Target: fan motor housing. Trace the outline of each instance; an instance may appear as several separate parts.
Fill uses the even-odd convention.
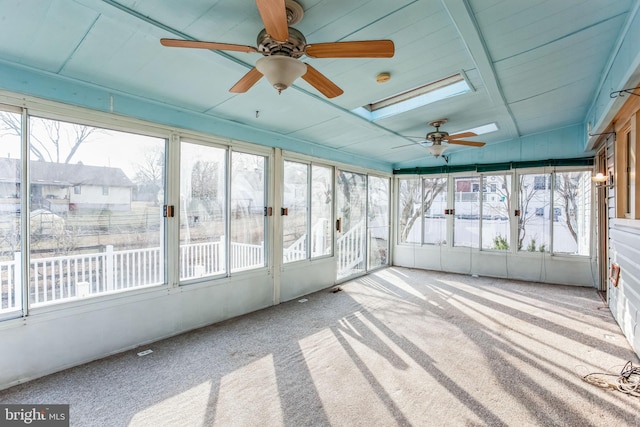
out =
[[[257,50],[265,56],[277,55],[281,55],[296,58],[300,58],[305,54],[306,40],[303,34],[299,31],[289,26],[289,39],[283,42],[275,40],[263,29],[259,34],[257,38]]]
[[[434,131],[436,132],[431,132],[426,135],[426,139],[433,142],[437,141],[441,141],[449,136],[448,132],[440,131]]]

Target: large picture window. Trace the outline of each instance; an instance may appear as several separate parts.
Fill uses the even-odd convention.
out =
[[[29,296],[32,306],[36,306],[165,283],[162,214],[165,162],[165,139],[41,118],[31,117],[30,122],[30,259]],[[82,192],[74,191],[81,186]]]
[[[589,256],[591,248],[591,183],[589,170],[573,171],[536,172],[532,169],[514,176],[514,171],[451,177],[453,181],[447,189],[447,178],[430,176],[418,178],[398,178],[398,243],[423,244],[476,248],[486,251],[512,251]],[[453,221],[448,221],[445,212],[453,204]],[[453,241],[448,243],[446,237],[452,231]],[[447,197],[453,198],[453,203],[447,203]]]

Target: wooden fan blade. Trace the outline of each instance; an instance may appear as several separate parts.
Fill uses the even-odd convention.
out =
[[[447,143],[451,144],[462,145],[480,147],[484,146],[486,144],[483,142],[477,142],[461,140],[447,140]]]
[[[337,42],[331,43],[323,43],[307,45],[305,51],[306,55],[315,58],[356,58],[360,57],[367,58],[388,58],[393,57],[395,49],[394,44],[391,40],[372,40],[368,41]]]
[[[477,136],[477,134],[473,132],[466,132],[462,133],[451,135],[448,136],[448,139],[452,139],[465,138]]]
[[[229,91],[233,93],[242,93],[246,92],[254,85],[259,81],[262,76],[262,74],[254,67],[237,82]]]
[[[214,50],[222,50],[252,53],[257,52],[256,48],[252,46],[212,42],[171,39],[162,38],[160,41],[163,46],[171,47],[190,48],[194,48]]]
[[[274,40],[282,42],[286,41],[289,37],[287,17],[285,4],[285,0],[256,0],[256,4],[257,6],[266,31]]]
[[[307,72],[301,77],[314,87],[320,92],[328,98],[332,98],[341,95],[344,91],[336,85],[330,80],[310,65],[306,64],[307,68]]]

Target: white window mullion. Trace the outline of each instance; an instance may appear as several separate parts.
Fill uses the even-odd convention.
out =
[[[180,281],[179,274],[179,255],[180,251],[179,234],[179,228],[181,211],[180,206],[180,196],[179,192],[180,186],[180,175],[179,171],[180,165],[180,137],[175,133],[170,135],[166,145],[165,154],[165,175],[164,184],[166,189],[163,204],[174,206],[174,218],[164,218],[164,231],[161,235],[161,245],[160,252],[167,262],[160,265],[166,265],[164,273],[170,287],[177,287]]]
[[[21,272],[22,312],[25,317],[29,315],[29,307],[30,303],[29,298],[30,268],[30,223],[29,219],[30,183],[30,161],[29,146],[30,142],[29,121],[29,117],[27,109],[22,109],[21,147],[21,161],[22,165],[20,178],[21,184],[20,204],[21,208],[20,215],[20,226],[21,232],[20,241],[21,265],[20,263]]]

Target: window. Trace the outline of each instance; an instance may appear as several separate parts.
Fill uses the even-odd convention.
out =
[[[283,206],[287,213],[283,217],[283,263],[324,256],[332,254],[332,218],[333,176],[331,167],[288,161],[284,161]]]
[[[480,203],[479,191],[480,185],[480,177],[456,177],[454,180],[455,195],[454,202],[455,206],[454,227],[454,246],[458,246],[475,248],[479,248],[479,225]]]
[[[79,195],[82,194],[81,189],[81,185],[77,185],[73,186],[73,191],[75,195]]]
[[[180,280],[191,279],[200,277],[225,274],[227,270],[225,253],[226,253],[225,223],[226,215],[226,164],[227,150],[221,148],[182,141],[180,152],[180,199],[182,205],[179,210],[180,228],[179,227],[180,245],[179,262]]]
[[[400,179],[398,183],[398,243],[421,243],[420,234],[420,222],[417,222],[422,212],[421,200],[422,196],[421,181],[419,178],[413,178],[409,179]]]
[[[265,237],[266,217],[263,210],[266,205],[266,157],[259,155],[237,152],[232,152],[231,159],[230,226],[229,247],[230,265],[231,272],[258,268],[266,266],[265,251]]]
[[[577,172],[555,172],[553,207],[553,252],[578,255],[589,255],[590,251],[591,223],[591,175],[589,171],[581,171]]]
[[[283,238],[283,262],[285,263],[309,258],[308,257],[308,222],[309,188],[309,165],[290,161],[284,161],[283,204],[283,216],[282,220]]]
[[[422,178],[422,191],[424,203],[423,228],[423,244],[443,245],[446,244],[446,225],[447,223],[444,211],[447,206],[447,182],[446,178]]]
[[[517,175],[515,180],[512,172],[453,177],[453,182],[447,192],[447,178],[436,178],[428,176],[420,178],[398,178],[398,243],[446,245],[448,232],[453,231],[453,246],[460,247],[477,248],[486,251],[552,252],[556,254],[589,256],[591,249],[591,183],[589,170],[575,171],[559,171],[551,173],[526,173]],[[447,206],[447,196],[453,194],[454,216],[450,222],[445,213]],[[517,188],[512,189],[513,183],[517,183]],[[422,222],[416,221],[421,216]]]
[[[551,204],[550,191],[546,189],[546,184],[550,179],[550,174],[524,174],[519,176],[518,185],[518,208],[519,212],[518,221],[518,250],[532,252],[549,252],[550,232],[549,221],[557,216],[551,210]]]
[[[162,213],[166,140],[152,137],[72,123],[32,117],[30,121],[30,168],[32,209],[30,213],[29,296],[32,306],[58,303],[73,298],[82,298],[166,283],[164,255],[161,245],[164,230]],[[82,182],[83,191],[71,191],[69,182]],[[104,187],[109,187],[109,199],[102,196]]]
[[[534,181],[534,190],[544,190],[548,188],[546,182],[546,176],[535,176],[533,177]]]
[[[630,121],[624,124],[618,132],[615,144],[615,177],[616,217],[621,218],[637,219],[640,218],[640,199],[636,196],[637,189],[636,185],[637,179],[638,158],[637,153],[637,137],[640,127],[640,112],[637,112],[631,116]]]
[[[4,125],[4,132],[0,133],[0,144],[6,157],[0,158],[0,206],[2,214],[0,216],[0,271],[1,275],[0,290],[0,318],[19,315],[22,309],[23,299],[23,283],[21,279],[21,270],[20,255],[22,250],[20,238],[21,232],[21,196],[20,192],[22,175],[20,166],[21,160],[22,117],[18,112],[0,111],[0,119]]]
[[[332,218],[333,204],[333,168],[314,164],[311,167],[311,222],[310,226],[311,230],[311,258],[316,258],[332,254],[333,224]]]
[[[511,188],[511,175],[505,174],[499,175],[489,175],[483,176],[483,180],[484,190],[482,198],[482,215],[481,219],[482,235],[482,249],[489,250],[506,250],[510,249],[510,212]]]
[[[625,162],[623,171],[624,175],[625,189],[625,196],[624,200],[625,214],[626,217],[631,217],[632,213],[633,191],[633,178],[634,152],[632,147],[631,132],[626,132],[624,140],[625,142]]]
[[[102,195],[107,196],[109,195],[109,186],[103,186],[102,189]]]
[[[370,269],[389,264],[389,214],[390,206],[389,202],[390,196],[389,179],[372,176],[368,176],[368,181],[368,243],[369,252],[368,261],[368,268]]]

